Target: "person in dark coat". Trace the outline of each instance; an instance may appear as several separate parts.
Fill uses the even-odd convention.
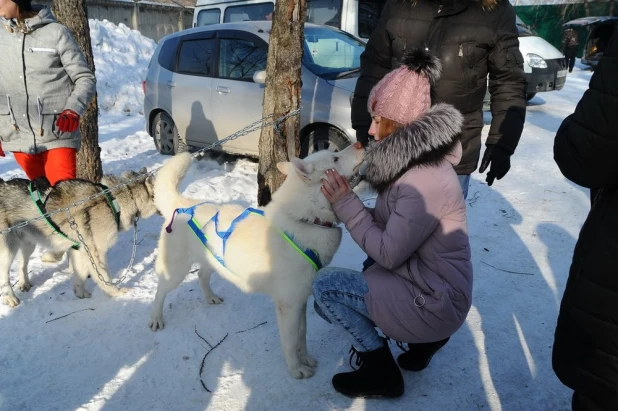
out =
[[[618,410],[618,156],[618,29],[616,29],[609,45],[590,81],[589,87],[576,107],[575,112],[564,120],[555,137],[554,158],[564,176],[578,185],[597,190],[593,205],[582,228],[576,245],[565,291],[561,303],[555,334],[552,359],[553,369],[562,383],[574,390],[572,405],[572,410]]]
[[[573,70],[579,45],[579,38],[578,34],[576,30],[572,28],[568,28],[564,30],[562,43],[563,49],[563,53],[565,57],[569,73]]]
[[[463,149],[463,159],[455,168],[466,197],[470,174],[476,170],[481,150],[481,132],[483,125],[483,100],[486,92],[488,74],[491,99],[492,121],[481,166],[479,171],[484,172],[488,167],[487,182],[490,186],[497,179],[501,179],[510,170],[510,158],[517,146],[523,129],[526,108],[523,58],[519,49],[518,33],[514,8],[507,0],[387,0],[377,27],[370,37],[361,58],[361,71],[356,86],[352,103],[352,125],[356,132],[358,141],[366,144],[369,138],[367,132],[371,123],[367,108],[367,100],[370,91],[381,78],[397,66],[405,51],[421,47],[437,56],[443,63],[443,75],[432,91],[434,101],[451,104],[464,115],[464,128],[460,136]]]
[[[432,102],[450,104],[464,115],[463,130],[458,136],[463,148],[462,160],[455,166],[465,199],[468,189],[470,174],[476,170],[480,157],[483,122],[483,103],[489,75],[492,120],[479,172],[489,169],[486,180],[489,185],[505,176],[510,168],[510,158],[517,146],[523,129],[526,107],[525,91],[526,85],[523,67],[523,58],[519,49],[518,33],[514,8],[507,0],[387,0],[377,27],[372,34],[361,57],[361,70],[352,101],[352,125],[356,131],[358,141],[366,145],[369,139],[368,132],[372,120],[366,105],[370,91],[385,75],[395,69],[407,51],[422,48],[441,59],[443,67],[441,79],[432,86]],[[406,370],[419,371],[427,367],[434,353],[447,343],[447,339],[432,342],[408,344],[409,350],[398,358],[399,365]],[[375,262],[369,257],[362,266],[366,269]]]

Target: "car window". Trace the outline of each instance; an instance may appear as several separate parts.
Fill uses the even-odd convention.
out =
[[[274,3],[270,2],[264,3],[249,4],[245,5],[226,7],[224,15],[224,23],[244,21],[257,21],[272,20],[272,15],[274,8]]]
[[[263,46],[247,40],[222,38],[220,41],[219,64],[219,77],[223,78],[250,81],[253,81],[253,74],[258,71],[266,69],[267,55],[267,48]]]
[[[306,21],[312,23],[320,25],[327,25],[339,28],[341,27],[342,0],[307,0]]]
[[[303,64],[313,73],[318,76],[325,79],[335,79],[358,76],[360,68],[360,56],[364,50],[365,45],[355,37],[347,33],[337,29],[325,26],[311,26],[305,28],[304,35],[304,50],[302,60]]]
[[[164,42],[159,46],[161,47],[158,58],[159,65],[169,71],[174,71],[174,67],[176,62],[176,54],[178,47],[179,41],[179,37],[173,37],[163,41]]]
[[[537,34],[518,17],[520,16],[516,16],[516,25],[518,32],[519,37],[534,36]]]
[[[182,42],[178,59],[177,71],[181,73],[206,76],[212,75],[211,70],[215,39],[199,39],[195,40],[190,40]]]
[[[369,38],[371,34],[376,28],[383,9],[387,0],[359,0],[358,7],[358,33],[361,38]]]
[[[214,24],[218,24],[220,21],[220,16],[221,12],[220,9],[210,9],[208,10],[203,10],[199,11],[196,21],[196,25],[197,27],[210,25]]]

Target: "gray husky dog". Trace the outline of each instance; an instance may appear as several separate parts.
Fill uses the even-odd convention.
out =
[[[22,179],[0,180],[0,231],[41,216],[41,210],[49,212],[67,207],[78,201],[100,193],[107,187],[113,187],[131,180],[135,180],[112,191],[109,196],[102,195],[82,203],[68,212],[60,212],[50,217],[50,221],[40,220],[0,235],[0,291],[3,303],[15,308],[20,302],[14,293],[9,278],[9,269],[18,251],[22,253],[22,262],[19,268],[18,290],[29,291],[32,286],[28,276],[28,261],[37,244],[51,252],[67,252],[73,275],[73,291],[78,298],[86,298],[91,295],[85,289],[85,282],[89,275],[107,295],[116,296],[126,293],[127,288],[118,288],[111,284],[106,261],[106,253],[115,243],[119,232],[131,229],[136,218],[140,217],[147,218],[157,212],[154,201],[154,176],[138,178],[147,171],[144,167],[139,173],[128,171],[119,176],[104,175],[100,184],[78,179],[60,181],[52,188],[45,178],[35,180],[31,185],[29,180]],[[92,257],[102,278],[98,275],[91,262],[87,250]],[[77,235],[78,231],[84,242]]]

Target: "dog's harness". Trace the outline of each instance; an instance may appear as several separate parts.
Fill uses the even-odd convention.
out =
[[[44,218],[48,225],[53,229],[55,233],[59,235],[63,238],[73,243],[71,247],[77,251],[80,247],[79,242],[74,241],[64,234],[58,225],[52,221],[50,217],[46,215],[45,203],[43,200],[40,192],[33,181],[30,181],[28,188],[31,198],[40,213]]]
[[[48,225],[59,235],[63,238],[73,243],[74,244],[70,247],[76,250],[80,249],[80,243],[71,239],[65,234],[64,234],[60,228],[50,217],[46,215],[47,211],[45,205],[47,197],[43,200],[42,196],[36,185],[33,181],[30,181],[28,187],[31,198],[40,213],[44,218]],[[108,187],[102,184],[98,184],[96,185],[105,192],[104,195],[113,213],[117,226],[120,227],[120,216],[119,205],[116,199],[111,196],[107,191]]]
[[[111,194],[108,187],[100,183],[95,184],[100,188],[101,188],[103,193],[112,211],[118,228],[120,229],[120,207],[118,202]]]
[[[226,243],[239,222],[243,220],[251,214],[264,216],[264,211],[249,207],[232,221],[229,228],[225,231],[218,230],[219,216],[218,211],[206,224],[202,225],[197,221],[194,215],[196,207],[205,203],[201,203],[188,208],[179,208],[174,211],[170,224],[166,228],[166,233],[171,233],[173,221],[176,214],[186,214],[190,216],[188,223],[191,229],[200,241],[205,247],[223,267],[227,268],[224,259]],[[323,267],[316,250],[308,249],[302,250],[293,240],[294,237],[282,231],[280,233],[285,241],[311,264],[316,271]],[[215,223],[215,231],[222,241],[222,249],[223,255],[221,256],[211,250],[208,245],[209,241],[202,229],[210,222]]]

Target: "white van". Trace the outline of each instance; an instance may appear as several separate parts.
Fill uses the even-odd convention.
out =
[[[375,29],[386,0],[307,0],[307,22],[316,24],[333,26],[367,41],[371,32]],[[245,21],[268,20],[272,19],[272,12],[274,8],[274,0],[197,0],[194,14],[193,27],[223,23]]]
[[[524,68],[527,84],[526,95],[528,100],[532,99],[536,93],[562,89],[565,83],[567,71],[565,58],[562,53],[548,42],[534,33],[518,16],[516,22],[519,34],[520,50],[524,60]],[[376,27],[386,0],[307,0],[307,22],[322,25],[334,26],[366,41]],[[197,0],[194,16],[194,27],[223,23],[244,21],[271,20],[274,7],[274,0]],[[486,93],[485,102],[489,103],[489,93]]]
[[[536,93],[563,89],[566,80],[567,72],[566,60],[562,52],[545,40],[537,35],[522,21],[517,16],[517,26],[519,34],[520,51],[524,59],[524,68],[527,84],[527,100],[532,99]]]

